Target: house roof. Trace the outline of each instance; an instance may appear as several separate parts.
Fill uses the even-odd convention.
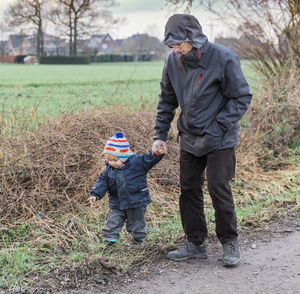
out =
[[[110,35],[108,34],[102,34],[100,35],[93,35],[89,41],[88,47],[93,48],[97,48],[103,41],[106,37],[110,37],[108,38],[112,39]]]
[[[95,34],[97,35],[92,35],[91,39],[92,38],[103,38],[109,34]]]
[[[114,41],[118,44],[117,45],[121,47],[123,44],[125,40],[126,42],[126,39],[117,39]]]
[[[128,39],[137,40],[143,38],[149,37],[147,33],[140,34],[138,33],[136,34],[135,34],[128,38]]]

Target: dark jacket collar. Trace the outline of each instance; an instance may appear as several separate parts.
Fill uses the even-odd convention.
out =
[[[180,57],[180,61],[185,65],[189,67],[196,68],[200,66],[201,67],[204,69],[205,69],[205,67],[202,59],[205,55],[207,51],[208,43],[208,41],[207,41],[200,47],[202,48],[197,48],[193,47],[191,51],[186,54],[182,54],[178,53]]]

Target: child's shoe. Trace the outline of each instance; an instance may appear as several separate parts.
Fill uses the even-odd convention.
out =
[[[110,248],[114,246],[115,246],[115,245],[117,241],[109,240],[105,240],[105,238],[103,243],[105,248]]]
[[[139,248],[143,248],[144,246],[144,240],[139,240],[133,239],[131,245],[132,248],[137,248],[135,249]]]

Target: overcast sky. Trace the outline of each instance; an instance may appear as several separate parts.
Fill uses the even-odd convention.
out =
[[[175,13],[184,13],[183,9],[172,10],[165,6],[165,0],[117,0],[120,6],[112,8],[113,15],[122,18],[126,18],[122,25],[115,30],[108,31],[114,39],[121,38],[127,38],[133,34],[146,32],[157,37],[162,40],[163,39],[164,27],[169,16]],[[210,40],[213,41],[215,36],[219,35],[228,36],[229,33],[222,31],[222,24],[214,22],[212,15],[199,8],[195,8],[190,12],[197,17],[203,28],[203,32],[207,35]],[[0,0],[0,19],[2,19],[3,13],[10,3],[17,1],[15,0]],[[102,34],[106,32],[98,32]]]

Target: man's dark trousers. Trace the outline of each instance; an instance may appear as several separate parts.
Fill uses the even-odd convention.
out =
[[[226,243],[237,238],[237,226],[233,200],[229,181],[234,177],[236,160],[234,148],[214,151],[201,157],[197,157],[190,153],[181,150],[180,165],[180,184],[181,186],[180,205],[181,218],[184,231],[189,241],[197,245],[201,244],[207,236],[207,227],[204,212],[203,189],[205,167],[206,172],[208,188],[215,211],[216,233],[219,240],[222,244]]]

